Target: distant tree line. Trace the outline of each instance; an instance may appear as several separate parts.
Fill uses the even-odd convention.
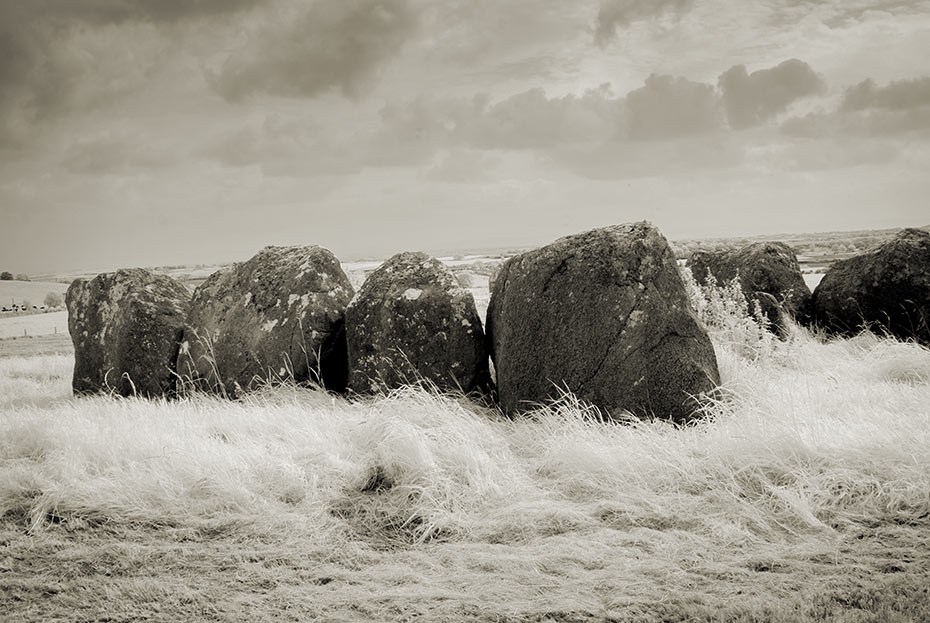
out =
[[[678,259],[687,259],[696,251],[719,251],[734,250],[760,240],[769,240],[785,242],[800,256],[826,256],[864,253],[886,241],[894,235],[894,231],[875,231],[873,232],[843,232],[816,234],[803,234],[788,236],[721,238],[694,240],[681,240],[670,243]]]
[[[19,281],[28,281],[30,280],[28,276],[23,274],[19,274],[15,275],[8,271],[0,272],[0,281],[10,281],[14,280]]]

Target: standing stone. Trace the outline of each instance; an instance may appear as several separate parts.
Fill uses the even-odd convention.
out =
[[[269,246],[249,260],[216,272],[195,290],[178,361],[178,373],[201,388],[235,397],[249,389],[269,381],[293,378],[297,382],[321,382],[328,389],[342,391],[346,388],[347,366],[344,323],[345,310],[355,291],[332,252],[318,246],[296,247],[277,247]]]
[[[830,332],[843,335],[853,335],[864,329],[876,329],[906,340],[911,339],[930,347],[930,232],[918,229],[905,229],[873,251],[833,263],[813,293],[811,306],[814,322]]]
[[[641,222],[601,228],[560,239],[549,245],[506,260],[493,283],[486,330],[497,375],[497,386],[502,409],[509,414],[549,399],[568,389],[581,399],[617,416],[625,409],[638,416],[651,416],[685,422],[695,417],[696,395],[713,390],[720,380],[712,343],[692,310],[672,252],[664,236],[650,223]]]
[[[811,294],[802,276],[796,255],[789,245],[781,242],[757,242],[734,251],[695,252],[689,260],[689,266],[696,281],[702,285],[706,284],[708,272],[713,275],[719,285],[728,282],[738,275],[742,291],[751,309],[756,301],[776,332],[784,335],[786,328],[781,315],[786,314],[794,318],[805,316]]]
[[[488,360],[484,342],[484,334],[472,294],[458,285],[455,275],[441,262],[422,253],[407,252],[395,255],[368,277],[347,309],[346,320],[350,373],[349,388],[359,393],[378,392],[425,380],[433,383],[440,389],[470,391],[488,380]]]
[[[190,293],[182,284],[169,276],[156,274],[143,269],[122,269],[112,273],[104,273],[90,280],[76,279],[67,290],[68,325],[75,352],[75,362],[72,386],[75,394],[116,391],[121,396],[137,395],[152,397],[171,395],[176,388],[174,370],[185,318],[189,307]]]

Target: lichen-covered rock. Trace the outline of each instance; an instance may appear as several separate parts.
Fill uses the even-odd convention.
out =
[[[75,394],[115,391],[122,396],[137,395],[152,397],[172,395],[175,389],[175,364],[191,294],[181,283],[168,276],[156,274],[143,269],[122,269],[115,272],[101,274],[90,280],[76,279],[66,293],[69,331],[74,345],[75,361],[72,386]]]
[[[719,380],[716,358],[708,335],[694,315],[670,247],[660,232],[650,224],[642,222],[597,229],[557,240],[549,245],[506,260],[493,282],[486,327],[501,406],[505,412],[512,413],[559,395],[564,389],[617,417],[624,409],[638,416],[654,416],[683,423],[694,417],[697,404],[693,397],[716,388]]]
[[[751,309],[756,301],[776,332],[784,335],[785,329],[781,314],[787,314],[791,317],[803,319],[809,306],[810,292],[802,276],[796,255],[789,245],[781,242],[757,242],[733,251],[697,252],[692,255],[688,264],[696,281],[702,285],[706,284],[708,273],[712,274],[719,285],[728,282],[738,275],[741,288]]]
[[[901,339],[914,340],[925,345],[930,345],[930,232],[918,229],[905,229],[894,238],[871,252],[833,263],[813,293],[811,307],[814,322],[830,332],[843,335],[852,335],[866,328],[886,332]]]
[[[214,273],[195,290],[178,359],[178,373],[197,387],[235,397],[254,386],[281,379],[320,382],[329,390],[344,391],[348,379],[344,325],[345,309],[355,292],[336,258],[329,250],[316,246],[300,247],[266,247],[251,259]]]
[[[441,262],[422,253],[407,252],[395,255],[368,277],[347,309],[346,321],[350,374],[349,388],[360,393],[379,392],[423,380],[431,382],[441,389],[470,391],[488,380],[488,359],[484,342],[484,334],[472,294],[458,285],[454,274]]]

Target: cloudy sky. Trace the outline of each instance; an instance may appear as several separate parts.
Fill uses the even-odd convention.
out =
[[[535,245],[592,227],[647,218],[673,238],[927,225],[930,216],[930,0],[312,0],[0,0],[0,269],[22,272],[245,260],[266,244],[321,244],[343,258],[382,257],[408,248],[434,251]]]

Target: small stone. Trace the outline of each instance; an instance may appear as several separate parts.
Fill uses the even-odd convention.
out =
[[[466,392],[488,383],[488,362],[481,323],[471,294],[459,286],[449,267],[423,253],[401,253],[391,258],[368,277],[347,309],[346,322],[350,372],[349,388],[359,393],[383,391],[425,380],[444,390],[460,389]]]

